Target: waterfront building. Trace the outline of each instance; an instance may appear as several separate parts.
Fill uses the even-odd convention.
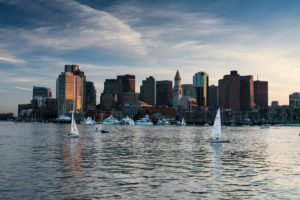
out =
[[[193,84],[183,84],[181,85],[182,89],[182,93],[184,97],[185,96],[195,98],[197,97],[196,92],[196,91]]]
[[[143,80],[140,89],[140,97],[141,101],[142,101],[150,105],[155,106],[156,104],[156,83],[155,79],[151,76],[149,77],[145,79],[147,80]]]
[[[102,93],[101,96],[101,110],[104,111],[108,111],[117,110],[118,106],[118,98],[117,94],[108,94]]]
[[[209,75],[205,72],[197,72],[199,73],[195,73],[195,74],[193,77],[193,84],[195,88],[197,97],[197,102],[199,106],[207,106],[208,104],[208,99],[209,93],[208,89],[209,83]]]
[[[300,108],[300,93],[298,92],[294,92],[296,93],[291,93],[293,94],[289,95],[289,106],[291,107]]]
[[[209,92],[208,99],[208,105],[214,107],[218,107],[218,86],[212,85],[210,87],[209,85],[209,90],[208,94]]]
[[[222,77],[224,78],[219,80],[219,106],[222,108],[229,108],[233,110],[240,110],[240,75],[236,72],[238,71],[231,71],[229,75],[225,75]]]
[[[156,104],[157,106],[166,107],[172,107],[173,90],[172,89],[172,81],[168,80],[164,80],[162,81],[157,81],[156,84]]]
[[[78,65],[65,65],[65,71],[61,73],[58,77],[56,81],[56,95],[58,102],[58,114],[61,115],[68,113],[74,109],[79,112],[85,112],[86,104],[86,78],[83,71],[80,70]]]
[[[261,81],[258,80],[254,81],[254,102],[257,108],[267,108],[268,106],[268,81]]]
[[[250,110],[255,107],[254,100],[254,89],[253,76],[251,75],[247,75],[249,76],[240,76],[240,110]]]
[[[173,107],[177,112],[178,110],[180,105],[180,101],[182,97],[182,92],[181,81],[181,77],[178,70],[177,70],[176,74],[174,78],[174,82],[173,97]]]
[[[183,96],[180,100],[180,110],[183,111],[188,111],[190,112],[194,110],[192,109],[198,106],[197,103],[197,102],[196,98],[195,98],[188,96]]]
[[[96,111],[96,90],[94,84],[94,82],[86,81],[86,111]]]
[[[43,87],[33,86],[33,94],[32,99],[39,98],[48,97],[52,97],[52,93],[50,88]]]
[[[123,93],[123,101],[122,99],[123,105],[126,104],[132,105],[137,103],[139,100],[139,94],[134,92],[125,92],[127,93]]]

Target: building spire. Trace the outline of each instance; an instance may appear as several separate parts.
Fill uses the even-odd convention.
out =
[[[178,70],[177,71],[175,76],[175,80],[181,80],[181,77]]]

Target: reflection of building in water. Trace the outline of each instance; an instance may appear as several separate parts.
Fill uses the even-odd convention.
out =
[[[69,139],[67,137],[62,150],[62,160],[63,164],[62,171],[62,186],[64,189],[64,195],[68,198],[74,199],[83,198],[82,193],[81,195],[80,188],[84,188],[84,184],[83,180],[84,180],[81,175],[82,163],[82,156],[79,141],[79,139],[75,138]]]
[[[75,172],[79,173],[81,169],[82,160],[82,156],[79,143],[78,144],[78,139],[71,139],[70,141],[65,143],[66,146],[63,147],[63,161],[66,168],[64,169],[67,169],[67,172]]]

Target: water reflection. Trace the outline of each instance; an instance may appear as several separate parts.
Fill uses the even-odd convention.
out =
[[[108,127],[118,129],[118,133],[101,134],[95,132],[95,127],[78,126],[81,136],[77,139],[65,138],[61,137],[69,131],[70,125],[54,124],[40,124],[20,123],[12,125],[8,123],[0,125],[0,159],[0,196],[5,199],[131,199],[280,199],[297,199],[300,194],[298,184],[300,180],[299,167],[299,130],[285,127],[284,128],[263,130],[255,127],[227,127],[223,133],[233,142],[226,144],[208,144],[204,140],[209,137],[211,127],[178,127],[170,126],[138,127],[118,126]]]

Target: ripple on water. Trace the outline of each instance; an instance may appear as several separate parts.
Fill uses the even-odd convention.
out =
[[[7,199],[111,199],[253,199],[297,199],[300,195],[300,191],[298,185],[300,181],[299,162],[300,149],[298,132],[297,128],[282,127],[263,130],[256,127],[229,127],[224,130],[224,135],[230,139],[232,143],[216,145],[205,143],[205,139],[209,137],[211,127],[203,127],[189,126],[185,127],[165,126],[143,127],[113,126],[108,128],[118,130],[118,133],[99,134],[94,132],[95,126],[87,127],[79,125],[80,139],[70,139],[61,137],[69,128],[70,124],[59,124],[3,123],[0,127],[0,197]]]

